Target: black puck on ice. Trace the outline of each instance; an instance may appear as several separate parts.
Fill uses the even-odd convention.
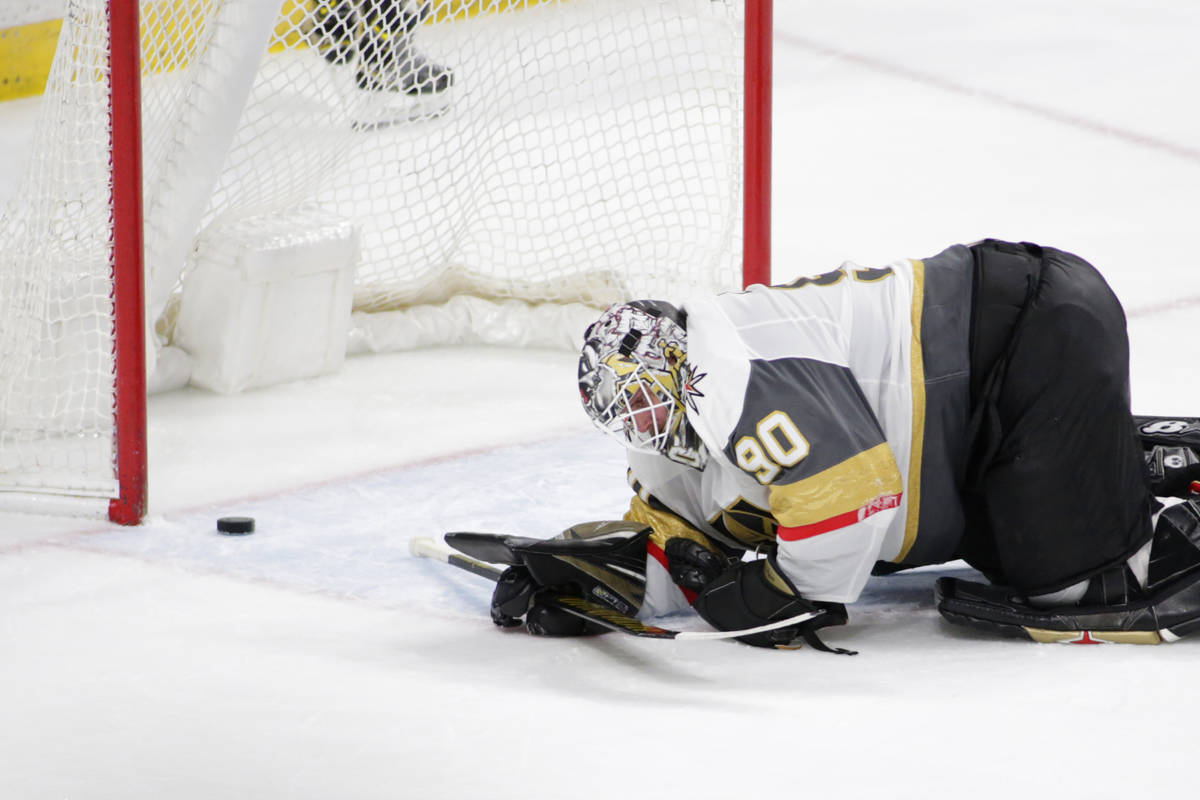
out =
[[[224,517],[217,520],[217,531],[226,535],[246,535],[254,532],[255,528],[255,520],[251,517]]]

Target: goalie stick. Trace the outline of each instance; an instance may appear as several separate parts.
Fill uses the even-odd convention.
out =
[[[609,629],[645,638],[689,640],[716,640],[733,638],[777,629],[804,622],[817,616],[816,612],[808,612],[761,626],[747,629],[726,631],[679,631],[646,624],[631,616],[625,615],[578,597],[566,595],[548,595],[543,601],[574,615]],[[503,570],[493,565],[450,551],[429,537],[416,537],[410,541],[410,552],[416,556],[434,559],[493,581],[498,580]]]

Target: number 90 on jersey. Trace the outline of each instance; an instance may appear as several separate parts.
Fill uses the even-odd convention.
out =
[[[757,422],[754,436],[748,435],[741,437],[733,447],[739,467],[755,476],[758,481],[765,485],[771,483],[785,467],[793,466],[805,458],[810,450],[809,443],[785,411],[776,410],[769,413]]]

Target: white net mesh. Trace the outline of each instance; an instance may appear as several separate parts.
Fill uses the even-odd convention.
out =
[[[410,327],[461,295],[495,301],[495,308],[581,303],[593,307],[632,297],[663,297],[738,286],[741,266],[741,151],[743,16],[741,0],[228,0],[159,0],[142,3],[144,192],[148,319],[157,322],[158,346],[171,342],[173,314],[190,270],[205,259],[204,244],[234,231],[326,214],[357,226],[361,256],[355,271],[354,306],[369,333],[351,341],[426,343],[455,336],[437,326],[413,337],[390,337],[379,330],[386,320]],[[0,484],[12,488],[104,494],[112,491],[111,336],[106,3],[102,0],[70,1],[24,180],[0,218]],[[49,4],[32,0],[24,14],[7,5],[3,24],[44,19]],[[487,320],[481,339],[499,340],[494,310],[473,318]]]
[[[0,474],[7,487],[52,491],[66,486],[75,494],[110,496],[115,492],[112,434],[111,210],[108,147],[107,31],[102,10],[72,7],[72,15],[63,21],[62,38],[72,41],[71,58],[56,60],[47,85],[53,88],[54,102],[43,102],[36,126],[38,135],[20,187],[0,217]]]
[[[372,19],[387,2],[332,3],[346,17],[347,64],[335,66],[319,56],[343,43],[329,34],[316,39],[318,47],[291,47],[264,59],[200,224],[222,217],[278,212],[288,206],[317,203],[361,225],[363,241],[357,308],[368,311],[446,299],[463,291],[534,300],[581,300],[602,305],[617,296],[675,292],[682,285],[721,286],[737,282],[740,205],[740,23],[731,7],[705,0],[593,0],[489,4],[514,10],[443,19],[446,3],[429,8],[429,21],[407,35],[412,52],[452,71],[453,83],[446,92],[414,98],[399,92],[359,90],[357,77],[375,70],[403,85],[407,75],[388,75],[386,57],[371,64]],[[305,14],[274,29],[271,47],[314,40],[314,16]],[[147,132],[147,165],[162,164],[181,134],[155,126]],[[171,188],[150,194],[155,209],[176,201]],[[160,295],[173,269],[155,265],[155,289]],[[150,253],[164,236],[150,228]],[[169,214],[149,212],[151,224]],[[173,74],[151,79],[171,83]]]

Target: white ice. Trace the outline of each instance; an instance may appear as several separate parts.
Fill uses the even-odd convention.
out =
[[[853,659],[804,651],[771,653],[728,642],[662,642],[617,635],[555,642],[492,628],[483,580],[407,555],[408,539],[459,528],[549,536],[572,522],[620,515],[626,502],[620,447],[592,432],[577,407],[572,353],[448,348],[352,359],[338,376],[229,397],[188,390],[152,397],[150,415],[152,515],[140,529],[15,515],[0,516],[0,798],[366,798],[1055,797],[1191,797],[1200,640],[1161,646],[1054,647],[994,639],[945,626],[932,608],[932,580],[961,565],[875,580],[831,642],[861,650]],[[1195,350],[1200,285],[1192,252],[1200,181],[1199,8],[1192,0],[1011,0],[1003,3],[957,3],[946,0],[782,0],[776,3],[775,278],[820,272],[849,258],[870,265],[988,236],[1044,242],[1077,252],[1099,266],[1128,307],[1136,411],[1200,414],[1200,365]],[[0,109],[0,136],[9,155],[22,145],[28,102]],[[246,538],[218,537],[213,520],[225,514],[253,514],[260,530]]]

